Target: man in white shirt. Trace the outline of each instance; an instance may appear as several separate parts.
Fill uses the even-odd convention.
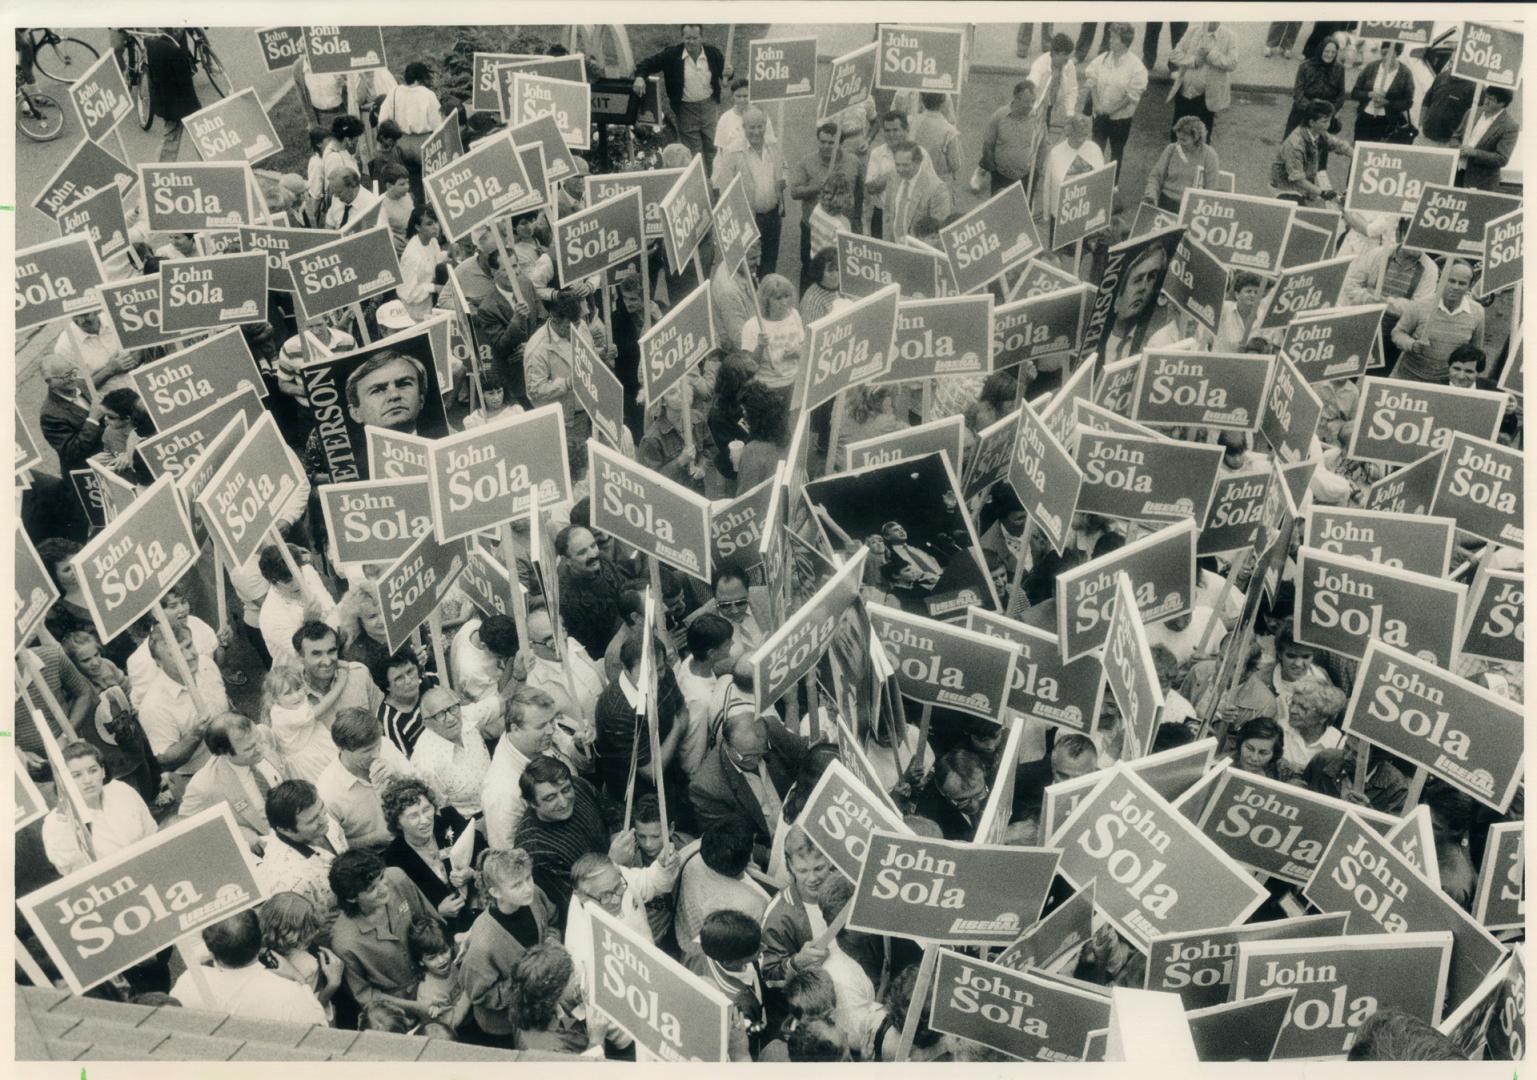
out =
[[[668,844],[649,865],[641,868],[619,865],[606,853],[590,853],[580,857],[572,864],[571,875],[574,888],[568,908],[564,943],[567,950],[585,969],[585,960],[593,955],[592,919],[588,911],[595,907],[623,923],[635,933],[649,940],[651,931],[645,905],[658,896],[671,891],[676,882],[680,866],[679,854]],[[620,863],[633,862],[633,832],[619,838],[629,854],[620,856]],[[583,971],[589,986],[593,972]]]
[[[723,616],[705,612],[688,623],[686,643],[689,656],[679,661],[675,668],[675,677],[687,709],[687,727],[679,747],[685,775],[693,776],[703,763],[708,749],[709,730],[715,716],[722,715],[733,664],[733,625]]]
[[[274,545],[263,549],[259,556],[258,567],[269,588],[262,602],[258,620],[263,640],[274,663],[294,661],[293,636],[307,621],[319,621],[335,629],[338,625],[336,607],[314,567],[305,562],[298,565],[300,579],[296,581],[282,550]],[[290,552],[296,563],[303,551],[290,545]]]
[[[556,711],[575,720],[591,721],[595,713],[597,702],[606,687],[601,668],[574,637],[567,635],[564,660],[558,658],[554,633],[547,609],[537,608],[528,613],[529,647],[523,657],[526,667],[525,683],[529,688],[542,691],[555,702]]]
[[[158,626],[150,635],[151,654],[159,670],[146,692],[139,710],[139,718],[151,748],[163,769],[170,773],[173,794],[179,799],[191,777],[208,758],[201,739],[211,718],[230,711],[222,677],[211,658],[194,656],[190,634],[182,627],[175,635],[192,678],[190,687],[171,645]]]
[[[74,361],[102,394],[118,388],[132,386],[127,374],[139,365],[135,355],[124,350],[113,328],[97,310],[76,315],[64,324],[53,348],[53,355]]]
[[[339,822],[329,814],[315,786],[304,780],[287,780],[268,792],[264,809],[273,832],[263,838],[263,849],[256,876],[267,897],[285,891],[296,892],[310,900],[327,928],[337,915],[336,898],[329,887],[329,868],[336,855],[348,849],[347,840]]]
[[[410,763],[417,773],[444,800],[467,818],[472,818],[481,812],[481,791],[490,763],[490,757],[478,730],[464,722],[464,710],[457,693],[439,685],[422,694],[419,712],[423,725],[411,755]]]
[[[481,803],[484,813],[487,839],[492,848],[514,848],[518,825],[527,809],[519,788],[519,778],[534,756],[553,753],[555,701],[537,689],[522,687],[512,693],[505,706],[505,730],[496,747],[482,786]]]
[[[179,817],[187,818],[220,803],[228,804],[239,828],[250,847],[259,854],[263,837],[270,829],[265,810],[266,794],[285,780],[267,728],[260,728],[240,713],[227,712],[214,717],[205,729],[204,744],[212,756],[190,779],[179,810]]]
[[[262,935],[256,909],[247,909],[202,930],[202,938],[215,963],[184,972],[172,988],[172,996],[186,1008],[230,1014],[244,1018],[312,1024],[324,1027],[327,1023],[326,1013],[310,987],[266,969],[260,962]]]
[[[1074,42],[1063,33],[1053,36],[1049,52],[1042,54],[1032,63],[1028,77],[1037,89],[1035,112],[1046,120],[1047,136],[1043,141],[1043,149],[1064,137],[1069,119],[1077,112],[1079,100],[1077,70],[1074,58]]]
[[[1107,29],[1106,38],[1110,48],[1093,59],[1084,71],[1083,84],[1092,103],[1093,138],[1105,151],[1106,161],[1118,161],[1122,159],[1138,105],[1148,86],[1147,68],[1128,48],[1137,33],[1130,23],[1113,23]]]
[[[883,215],[887,204],[885,192],[895,175],[892,147],[908,141],[909,123],[906,114],[892,109],[882,116],[881,125],[883,141],[871,147],[866,168],[864,188],[871,210],[869,235],[877,237],[883,235]]]
[[[315,785],[328,811],[341,825],[349,847],[382,849],[393,839],[383,813],[380,791],[391,778],[413,776],[410,765],[393,744],[383,739],[378,718],[360,709],[348,709],[338,713],[330,732],[338,751],[338,759],[325,769]]]
[[[375,206],[380,199],[370,191],[362,187],[358,174],[350,165],[344,163],[332,167],[326,174],[326,185],[334,196],[326,213],[325,228],[335,230],[345,229]]]

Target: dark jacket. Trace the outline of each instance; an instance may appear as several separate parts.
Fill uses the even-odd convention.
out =
[[[499,290],[494,290],[475,307],[471,320],[478,360],[482,367],[493,368],[502,379],[510,401],[527,404],[522,357],[522,348],[530,333],[529,317],[519,317]]]
[[[932,776],[914,800],[913,813],[936,823],[940,828],[944,839],[955,841],[973,841],[976,830],[976,821],[968,820],[942,793],[936,780]]]
[[[1428,138],[1444,142],[1452,139],[1461,121],[1477,99],[1477,84],[1470,80],[1452,75],[1452,63],[1447,63],[1437,75],[1428,89],[1422,102],[1420,121],[1422,133]]]
[[[675,113],[683,104],[684,70],[684,46],[679,42],[662,50],[637,64],[635,71],[636,77],[647,77],[659,73],[663,76],[667,97]],[[703,49],[711,75],[711,100],[717,103],[721,102],[721,87],[724,68],[724,58],[719,50],[708,44],[703,44]]]
[[[178,122],[187,116],[200,110],[201,106],[194,87],[193,59],[182,44],[162,34],[149,36],[145,44],[152,113],[171,122]]]
[[[103,428],[100,420],[88,421],[88,409],[49,391],[40,409],[40,426],[43,437],[57,451],[62,475],[66,477],[70,471],[87,467],[87,459],[101,451]]]
[[[1386,116],[1381,120],[1366,115],[1365,110],[1370,100],[1370,94],[1375,85],[1381,60],[1366,65],[1358,76],[1352,92],[1352,97],[1358,104],[1356,123],[1359,129],[1365,120],[1390,131],[1406,122],[1414,97],[1413,81],[1406,66],[1400,63],[1387,92],[1387,101],[1384,109]]]
[[[1498,190],[1502,169],[1509,163],[1521,128],[1507,108],[1492,121],[1477,143],[1470,146],[1460,166],[1461,172],[1459,186],[1487,190]],[[1460,142],[1465,132],[1478,122],[1477,113],[1469,109],[1452,137]]]
[[[435,910],[444,899],[458,890],[438,877],[422,858],[420,854],[406,842],[402,835],[396,834],[382,854],[386,865],[400,868],[421,891]],[[474,827],[453,807],[444,807],[438,810],[434,829],[435,839],[446,851],[462,834],[465,829]],[[451,935],[468,931],[477,914],[467,904],[455,918],[444,917]],[[487,846],[483,835],[477,834],[471,864]]]
[[[704,760],[697,774],[690,780],[689,791],[701,833],[734,817],[744,818],[754,826],[756,847],[761,847],[765,855],[773,840],[773,834],[751,789],[742,774],[726,758],[724,739]],[[770,747],[764,763],[771,782],[782,799],[790,787],[806,749],[806,741],[775,720],[768,720],[767,725]]]

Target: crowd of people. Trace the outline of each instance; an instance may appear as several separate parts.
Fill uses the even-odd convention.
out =
[[[60,597],[18,661],[28,680],[14,734],[28,772],[56,803],[60,759],[84,800],[85,837],[63,805],[17,835],[17,896],[146,840],[167,824],[226,802],[257,861],[264,902],[207,928],[197,972],[167,951],[90,992],[234,1013],[608,1058],[634,1058],[633,1041],[591,1006],[594,909],[621,921],[730,999],[735,1061],[896,1061],[923,954],[914,940],[836,929],[853,887],[796,822],[809,793],[842,750],[812,709],[757,708],[750,657],[777,629],[762,565],[722,561],[706,582],[663,568],[655,663],[643,662],[647,560],[593,525],[586,442],[594,427],[573,392],[573,337],[592,347],[625,387],[623,453],[713,501],[751,493],[789,457],[811,322],[844,308],[835,237],[846,232],[940,248],[939,231],[979,198],[1024,183],[1043,236],[1063,180],[1124,156],[1143,106],[1161,25],[1115,23],[1079,37],[1020,27],[1021,80],[986,122],[979,156],[966,156],[954,96],[878,94],[816,126],[814,150],[799,160],[699,25],[633,72],[664,77],[674,137],[657,164],[684,166],[700,153],[714,193],[741,179],[760,237],[735,268],[705,239],[701,261],[674,273],[659,244],[607,281],[559,282],[551,249],[551,219],[583,206],[587,159],[553,193],[559,207],[517,214],[449,243],[423,190],[421,141],[457,110],[467,147],[506,130],[498,117],[440,97],[424,60],[355,80],[296,71],[312,126],[306,171],[264,185],[269,210],[302,227],[338,229],[380,205],[405,279],[394,294],[299,325],[286,294],[273,294],[269,321],[242,326],[290,453],[309,482],[280,508],[277,545],[214,579],[209,558],[118,639],[100,641],[73,561],[93,528],[67,477],[93,462],[136,487],[152,479],[134,448],[155,429],[126,374],[166,350],[125,350],[99,312],[74,316],[42,362],[48,391],[36,421],[64,483],[38,475],[22,502],[25,526]],[[331,478],[304,395],[303,368],[452,309],[466,303],[474,356],[443,390],[451,427],[467,430],[549,403],[562,404],[576,500],[549,515],[558,566],[543,567],[526,522],[480,541],[530,593],[526,632],[456,588],[438,610],[442,649],[422,630],[402,649],[389,649],[374,588],[381,566],[340,563],[314,495]],[[1194,611],[1146,629],[1166,707],[1152,750],[1174,749],[1216,731],[1230,766],[1397,815],[1407,812],[1415,766],[1377,748],[1357,788],[1356,745],[1339,731],[1357,664],[1294,639],[1292,567],[1247,636],[1240,621],[1252,557],[1200,558]],[[1337,207],[1355,141],[1458,146],[1460,186],[1495,190],[1519,132],[1508,92],[1440,73],[1421,102],[1393,44],[1359,43],[1342,23],[1308,37],[1266,195]],[[927,742],[874,716],[846,717],[909,827],[917,835],[970,842],[989,793],[1011,776],[1008,843],[1038,845],[1044,788],[1112,766],[1123,753],[1119,712],[1111,694],[1088,734],[1029,721],[1017,760],[1003,760],[1006,727],[935,708]],[[1403,218],[1345,210],[1335,241],[1352,262],[1342,304],[1384,303],[1383,356],[1394,378],[1491,389],[1512,348],[1509,307],[1477,300],[1473,266],[1406,248]],[[1169,136],[1140,191],[1119,190],[1112,227],[1083,254],[1040,252],[1037,261],[1094,284],[1108,244],[1126,238],[1140,202],[1174,213],[1187,189],[1211,187],[1224,166],[1212,144],[1244,57],[1223,23],[1171,24],[1175,86]],[[809,417],[811,475],[841,470],[847,443],[959,414],[969,439],[1058,383],[1078,357],[917,386],[864,386]],[[1138,525],[1080,513],[1058,552],[1004,481],[963,507],[1012,615],[1051,602],[1059,575],[1136,539]],[[1470,909],[1491,823],[1522,818],[1520,798],[1503,816],[1434,777],[1413,792],[1430,808],[1441,891]],[[638,338],[676,302],[708,283],[718,348],[660,401],[642,405]],[[1388,469],[1348,457],[1360,391],[1352,381],[1324,383],[1310,494],[1316,505],[1353,505]],[[1272,354],[1280,332],[1256,328],[1268,280],[1237,271],[1214,334],[1171,309],[1155,345]],[[876,536],[839,538],[845,552],[866,551],[863,597],[892,604],[940,559],[895,524]],[[1105,926],[1065,970],[1088,983],[1142,988],[1146,958]],[[1358,1056],[1456,1055],[1433,1030],[1385,1012],[1359,1030]],[[997,1052],[930,1028],[919,1016],[909,1060],[996,1060]],[[135,229],[141,273],[198,253],[198,238]],[[1222,476],[1269,470],[1264,441],[1225,430]],[[1519,703],[1521,668],[1467,657],[1456,672]],[[1455,562],[1519,569],[1522,552],[1459,536]],[[657,757],[636,728],[643,670],[656,672]],[[1274,879],[1257,919],[1284,917],[1306,901]],[[1231,687],[1219,681],[1219,659],[1235,638],[1250,642]],[[1290,57],[1303,24],[1274,24],[1265,50]],[[1521,402],[1511,394],[1499,440],[1522,446]],[[798,253],[781,252],[789,204],[799,203]],[[62,748],[51,760],[39,723]]]

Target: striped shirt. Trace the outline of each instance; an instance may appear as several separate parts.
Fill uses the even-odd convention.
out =
[[[1446,383],[1448,376],[1448,358],[1455,349],[1467,343],[1483,348],[1485,319],[1484,309],[1469,296],[1465,296],[1457,308],[1451,311],[1446,310],[1439,300],[1408,305],[1393,333],[1414,339],[1424,344],[1426,356],[1404,350],[1393,374],[1430,382]]]
[[[378,714],[382,724],[385,735],[404,756],[410,757],[423,730],[423,724],[420,714],[420,698],[409,710],[400,709],[392,705],[387,699],[380,705]]]
[[[544,821],[534,812],[524,813],[516,834],[516,846],[527,852],[532,862],[534,881],[553,904],[562,928],[573,889],[569,872],[578,858],[587,853],[608,853],[610,836],[599,806],[597,793],[589,782],[577,776],[572,777],[575,795],[572,813],[566,820],[555,822]]]

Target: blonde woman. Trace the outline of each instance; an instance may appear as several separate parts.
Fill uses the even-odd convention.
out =
[[[908,426],[896,413],[895,397],[891,386],[863,384],[854,388],[846,396],[844,421],[838,437],[833,469],[841,471],[844,466],[846,449],[849,444],[902,430]]]
[[[787,399],[798,377],[806,333],[804,323],[796,306],[796,291],[791,282],[780,274],[768,274],[758,285],[759,314],[745,322],[742,333],[742,350],[758,356],[760,363],[756,380],[766,387],[784,395]]]

